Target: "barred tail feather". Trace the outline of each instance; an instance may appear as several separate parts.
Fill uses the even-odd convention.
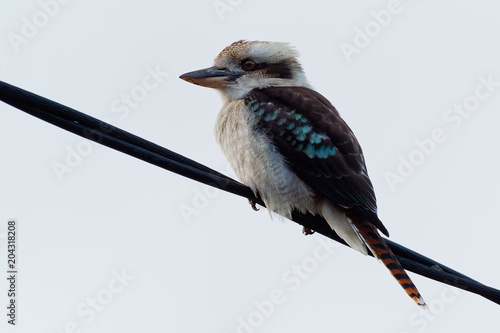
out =
[[[372,224],[364,222],[365,223],[355,223],[354,225],[360,236],[366,244],[375,257],[381,261],[389,270],[394,277],[406,292],[419,306],[426,307],[426,304],[410,278],[389,247]]]

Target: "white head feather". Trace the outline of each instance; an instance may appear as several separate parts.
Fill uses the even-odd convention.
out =
[[[245,73],[232,84],[224,86],[218,88],[224,101],[230,101],[243,98],[254,88],[262,88],[272,86],[297,86],[310,87],[305,76],[301,65],[298,61],[298,52],[291,46],[287,43],[279,42],[253,41],[238,41],[224,48],[214,61],[214,66],[220,69],[227,69],[236,72]],[[250,71],[245,71],[242,67],[242,62],[249,60],[263,67],[256,70]]]

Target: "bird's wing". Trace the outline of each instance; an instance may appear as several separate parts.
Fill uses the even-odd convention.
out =
[[[368,176],[361,147],[352,131],[339,115],[335,108],[325,97],[313,90],[303,87],[269,87],[252,90],[245,99],[245,103],[260,118],[259,125],[260,129],[265,131],[275,145],[288,162],[291,169],[314,190],[342,207],[352,214],[364,217],[387,236],[387,230],[377,216],[376,197],[370,180]]]

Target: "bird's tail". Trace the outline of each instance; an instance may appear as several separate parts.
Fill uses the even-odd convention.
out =
[[[375,227],[370,223],[356,223],[355,226],[357,231],[375,257],[381,261],[389,270],[394,277],[410,297],[420,306],[426,307],[426,304],[417,289],[408,275],[384,240],[380,235]]]

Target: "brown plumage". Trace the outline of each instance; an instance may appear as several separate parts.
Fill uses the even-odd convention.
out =
[[[354,134],[331,103],[309,85],[298,59],[298,53],[286,43],[251,41],[238,41],[225,48],[215,59],[213,67],[184,74],[180,78],[196,84],[218,89],[221,94],[224,104],[217,119],[215,132],[216,137],[238,178],[262,198],[269,210],[289,218],[293,210],[322,216],[334,232],[350,246],[364,254],[371,252],[382,261],[410,296],[419,305],[425,304],[411,280],[378,233],[378,230],[389,237],[388,231],[378,217],[375,193],[369,177],[361,147]]]

